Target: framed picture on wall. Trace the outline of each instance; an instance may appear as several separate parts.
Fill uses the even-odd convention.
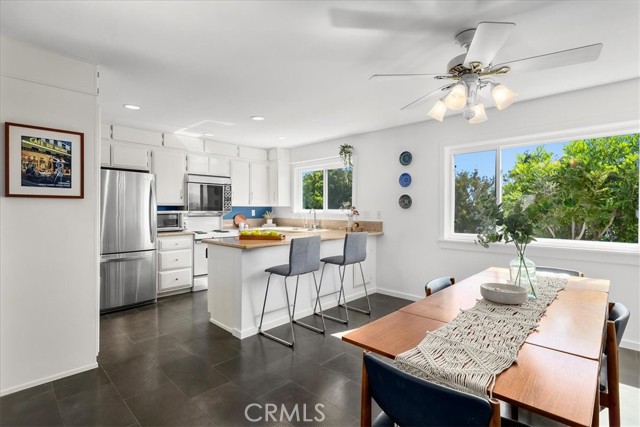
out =
[[[84,198],[84,134],[79,132],[35,126],[5,122],[5,196],[12,197],[44,197],[67,198]]]

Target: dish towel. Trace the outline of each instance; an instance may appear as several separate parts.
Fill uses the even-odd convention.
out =
[[[503,305],[480,299],[474,307],[460,312],[452,321],[437,330],[427,333],[426,337],[415,347],[397,356],[394,363],[398,368],[428,381],[485,398],[491,397],[496,376],[517,361],[517,353],[527,337],[537,326],[548,305],[556,298],[558,292],[564,288],[567,282],[567,276],[539,274],[537,299],[528,301],[521,305]]]

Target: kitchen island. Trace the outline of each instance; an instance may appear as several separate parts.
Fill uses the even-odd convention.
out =
[[[208,307],[211,322],[221,327],[241,339],[257,334],[268,275],[264,270],[273,266],[288,263],[291,239],[316,235],[321,237],[320,258],[342,254],[344,245],[345,231],[335,230],[287,232],[285,240],[241,240],[234,238],[204,239],[208,247],[208,264],[209,274]],[[288,323],[283,277],[273,275],[263,325],[264,330]],[[315,302],[315,293],[312,274],[300,276],[298,296],[296,308],[296,318],[312,315]],[[321,298],[323,310],[337,306],[337,294],[327,295],[339,290],[340,284],[337,266],[328,265],[325,270],[321,293],[326,296]],[[367,259],[362,265],[369,293],[375,292],[376,240],[383,232],[369,232],[367,243]],[[348,266],[345,275],[345,291],[348,302],[365,295],[359,269]],[[295,277],[286,281],[292,296],[295,286]],[[319,284],[322,265],[316,275]]]

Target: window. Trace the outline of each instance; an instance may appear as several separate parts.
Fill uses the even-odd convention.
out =
[[[628,243],[638,243],[638,202],[639,198],[638,133],[632,133],[514,146],[500,146],[484,151],[458,151],[452,154],[453,166],[453,204],[452,233],[476,233],[479,222],[479,207],[484,203],[501,203],[508,206],[531,195],[536,196],[536,203],[544,204],[545,219],[538,232],[540,238]]]
[[[296,185],[297,189],[296,206],[296,210],[308,210],[312,209],[321,210],[339,210],[344,203],[352,204],[353,198],[353,186],[352,167],[345,168],[340,161],[303,166],[296,169]]]

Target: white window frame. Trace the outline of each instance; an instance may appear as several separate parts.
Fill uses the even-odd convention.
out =
[[[324,197],[323,202],[323,209],[317,209],[316,212],[331,215],[344,216],[342,209],[325,209],[327,202],[327,188],[328,184],[326,171],[329,169],[343,169],[344,165],[339,157],[329,158],[303,162],[296,164],[293,169],[294,177],[294,182],[293,213],[305,213],[311,210],[302,208],[302,172],[309,171],[324,170],[323,193]],[[356,193],[355,155],[351,159],[354,164],[352,167],[352,204],[356,206]]]
[[[444,248],[459,248],[461,244],[475,243],[476,234],[454,232],[455,196],[455,174],[454,155],[459,154],[492,150],[497,150],[496,161],[496,183],[498,204],[501,198],[501,185],[500,180],[501,156],[500,149],[510,147],[536,145],[580,139],[603,137],[622,134],[639,133],[640,120],[607,125],[559,131],[466,144],[446,146],[441,150],[443,161],[443,192],[441,198],[443,209],[442,219],[440,223],[440,246]],[[600,252],[637,255],[640,250],[640,243],[603,242],[544,238],[540,238],[530,244],[530,247],[566,249],[572,249],[581,251]],[[504,248],[498,249],[501,245],[492,245],[493,251],[498,252],[505,252]],[[632,264],[638,264],[637,258]],[[640,230],[638,240],[640,242]],[[482,251],[486,249],[479,247]]]

